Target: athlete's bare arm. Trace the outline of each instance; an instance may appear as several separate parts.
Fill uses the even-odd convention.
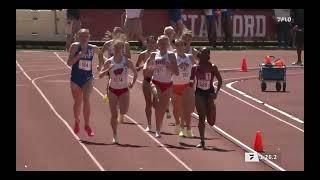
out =
[[[106,75],[112,67],[111,62],[111,61],[109,58],[104,64],[102,69],[99,74],[99,77],[100,79]]]
[[[211,65],[213,66],[213,70],[214,74],[218,81],[218,84],[217,89],[215,94],[216,94],[215,98],[216,98],[221,87],[223,82],[221,75],[216,65]]]
[[[125,54],[126,52],[125,56],[129,59],[131,59],[130,45],[129,42],[125,42],[124,47],[125,45]]]
[[[81,55],[81,50],[77,55],[76,57],[75,54],[77,49],[77,45],[78,44],[74,43],[70,46],[69,53],[70,51],[67,63],[68,66],[70,66],[74,64],[80,59]]]
[[[169,53],[168,56],[170,63],[169,68],[173,74],[177,75],[178,76],[179,74],[179,70],[177,64],[175,55],[173,53]]]
[[[133,63],[128,59],[127,64],[128,62],[128,68],[131,69],[134,75],[133,79],[129,84],[129,88],[132,88],[136,81],[138,73],[137,75],[137,73],[136,68],[135,68]]]
[[[152,71],[153,67],[152,65],[154,64],[154,62],[155,58],[156,54],[157,53],[152,53],[148,59],[146,61],[146,69],[151,69]]]
[[[193,62],[194,64],[198,64],[199,60],[200,59],[196,56],[199,54],[199,51],[194,48],[192,48]]]
[[[105,51],[108,50],[109,46],[110,48],[111,40],[107,41],[106,41],[103,46],[101,50],[101,51],[103,55]]]
[[[194,86],[195,82],[196,70],[196,66],[193,66],[191,70],[190,83],[192,87]]]
[[[138,72],[143,68],[143,64],[141,63],[143,63],[145,58],[146,50],[142,52],[141,52],[138,57],[138,59],[136,63],[136,69]]]
[[[104,59],[102,51],[97,46],[93,45],[93,47],[94,53],[98,55],[99,63],[97,66],[97,71],[100,71],[104,63]]]

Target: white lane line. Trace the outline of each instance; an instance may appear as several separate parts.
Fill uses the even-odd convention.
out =
[[[260,104],[262,104],[270,109],[279,113],[283,115],[288,117],[289,118],[302,124],[304,124],[304,121],[303,121],[298,118],[275,107],[266,103],[262,102],[262,101],[251,96],[231,86],[234,84],[238,82],[239,81],[233,81],[235,82],[231,82],[227,84],[226,83],[226,87],[227,87],[232,90],[250,99],[259,103]]]
[[[24,68],[29,68],[34,67],[38,68],[36,67],[47,67],[47,69],[49,65],[28,65],[24,66]],[[57,64],[57,66],[58,66],[58,65]]]
[[[70,83],[70,80],[47,80],[45,81],[42,82],[56,83]]]
[[[36,80],[47,77],[54,76],[65,75],[70,73],[57,74],[53,75],[49,75],[38,77],[32,80],[25,72],[23,68],[20,65],[16,59],[16,63],[27,78],[31,81],[34,86],[38,91],[43,98],[47,103],[51,109],[55,114],[64,124],[68,129],[77,141],[83,148],[85,151],[97,166],[98,167],[100,171],[105,171],[105,170],[93,155],[89,150],[84,144],[80,142],[80,138],[73,132],[73,130],[66,121],[66,120],[61,117],[61,116],[55,109],[51,103],[47,98],[42,91],[37,85],[35,82]]]
[[[128,119],[135,123],[143,132],[156,142],[165,150],[176,160],[182,165],[189,171],[192,171],[192,169],[188,166],[173,153],[167,148],[159,141],[154,137],[150,134],[144,130],[144,128],[140,125],[133,119],[130,117],[126,115],[125,115]]]
[[[142,126],[137,123],[134,119],[127,115],[125,115],[125,117],[137,125],[142,131],[143,132],[146,134],[154,141],[158,144],[166,151],[176,160],[184,167],[189,171],[192,171],[192,169],[188,166],[180,159],[173,153],[167,148],[159,141],[153,137],[153,136],[146,132],[145,131]],[[54,52],[60,61],[64,63],[67,67],[69,67],[69,69],[71,69],[62,58],[55,52]],[[95,87],[93,87],[96,92],[102,97],[105,96]],[[140,82],[142,83],[141,80]]]
[[[26,87],[28,85],[24,85],[16,84],[16,87]]]
[[[229,134],[221,129],[217,126],[216,125],[214,126],[213,127],[206,123],[208,126],[217,132],[224,137],[228,139],[235,144],[244,149],[248,152],[256,152],[260,157],[261,160],[274,169],[281,171],[286,171],[285,169],[273,162],[265,158],[265,156],[260,154],[249,147],[243,143],[239,140]],[[232,78],[224,79],[225,81],[228,80],[234,80],[251,79],[259,77],[257,76],[245,76],[247,77]],[[199,119],[199,118],[198,114],[194,113],[191,115],[197,119]],[[228,93],[221,89],[224,92],[228,94]],[[292,74],[288,74],[286,75],[290,75]],[[291,75],[295,75],[297,74],[293,74]],[[214,82],[214,83],[215,84],[217,81]],[[238,99],[237,97],[234,98]],[[297,128],[299,129],[298,126]],[[303,129],[302,131],[304,132]],[[231,96],[233,96],[232,94]]]
[[[232,97],[252,107],[272,117],[296,129],[304,133],[304,130],[284,120],[264,110],[255,106],[248,102],[226,91],[221,88],[220,90],[226,94],[227,94]],[[217,83],[217,82],[216,80],[213,84]],[[224,79],[227,80],[229,79]],[[216,87],[215,84],[214,86]]]
[[[44,69],[30,70],[24,71],[27,72],[32,72],[45,71],[50,71],[59,70],[66,69],[64,66],[63,68],[49,69]],[[21,71],[16,71],[16,74],[23,72]]]
[[[268,165],[277,170],[283,171],[287,171],[286,170],[275,163],[269,160],[263,155],[262,155],[254,150],[243,143],[226,132],[221,129],[217,126],[216,125],[212,126],[210,126],[206,121],[206,125],[217,132],[221,135],[226,138],[240,147],[244,149],[248,152],[253,152],[257,153],[260,158],[258,159],[260,159]],[[197,119],[199,119],[199,118],[198,114],[194,113],[191,115]]]
[[[37,52],[41,53],[42,52],[46,52],[44,51],[31,50],[17,50],[15,51],[22,52]]]

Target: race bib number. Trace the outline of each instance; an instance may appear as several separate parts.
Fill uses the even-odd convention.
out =
[[[114,82],[119,83],[123,81],[123,77],[114,77],[113,80]]]
[[[210,81],[204,80],[198,80],[198,86],[196,87],[199,87],[201,89],[206,90],[210,88]]]
[[[182,76],[184,79],[189,78],[189,73],[188,72],[184,72],[183,71]]]
[[[164,67],[160,67],[162,68],[156,68],[154,71],[155,74],[159,75],[166,72],[166,68]]]
[[[91,69],[91,61],[85,60],[79,60],[79,69],[85,70],[86,71],[90,71]]]

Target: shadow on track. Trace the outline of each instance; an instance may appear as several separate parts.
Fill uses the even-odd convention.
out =
[[[121,144],[105,143],[93,142],[82,140],[79,141],[82,143],[88,145],[117,145],[123,147],[131,147],[138,148],[147,147],[149,146],[144,146],[129,144]]]

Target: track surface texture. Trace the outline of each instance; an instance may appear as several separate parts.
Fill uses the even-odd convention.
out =
[[[103,104],[102,96],[105,92],[106,85],[105,79],[95,79],[94,84],[94,89],[91,95],[91,114],[90,121],[96,136],[90,138],[85,134],[83,117],[81,114],[81,131],[78,137],[73,132],[73,101],[70,88],[70,69],[66,64],[68,53],[61,51],[30,51],[16,50],[16,170],[28,171],[37,170],[115,171],[274,171],[280,169],[290,171],[297,170],[304,171],[304,68],[287,68],[287,92],[276,92],[274,83],[268,83],[267,92],[261,92],[257,68],[267,54],[283,58],[288,65],[295,60],[296,51],[263,51],[259,50],[245,51],[211,51],[211,60],[220,68],[224,83],[216,101],[217,107],[217,122],[214,129],[206,125],[205,137],[208,150],[194,148],[199,142],[198,121],[195,115],[192,119],[192,128],[196,138],[180,138],[174,134],[174,118],[164,119],[162,137],[158,139],[154,138],[155,124],[154,109],[152,119],[152,133],[143,132],[147,122],[144,110],[145,103],[142,91],[142,73],[139,71],[138,80],[135,85],[130,91],[130,106],[124,124],[120,124],[118,129],[120,145],[112,145],[112,132],[110,124],[110,114],[108,105]],[[246,148],[227,138],[227,134],[248,147],[253,148],[255,135],[258,130],[262,132],[264,151],[261,155],[270,155],[277,158],[271,161],[278,167],[271,166],[264,161],[254,162],[245,162],[245,156]],[[229,69],[240,69],[243,56],[246,58],[249,71],[245,72]],[[136,62],[138,54],[133,52],[131,61]],[[99,58],[95,57],[93,67],[96,67]]]

